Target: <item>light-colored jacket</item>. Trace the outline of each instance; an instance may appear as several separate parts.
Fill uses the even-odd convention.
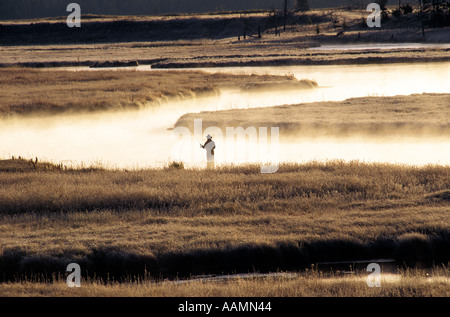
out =
[[[215,142],[210,139],[205,142],[206,143],[202,146],[207,152],[207,162],[214,162],[214,156]]]

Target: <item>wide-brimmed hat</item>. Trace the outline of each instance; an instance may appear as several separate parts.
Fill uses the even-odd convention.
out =
[[[212,137],[209,133],[206,137],[208,139],[212,139]]]

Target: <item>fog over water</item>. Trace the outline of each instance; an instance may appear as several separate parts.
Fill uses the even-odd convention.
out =
[[[171,129],[180,116],[186,113],[232,109],[241,109],[322,101],[339,101],[354,97],[405,95],[427,93],[450,93],[450,62],[445,63],[336,66],[307,66],[212,68],[202,70],[210,72],[224,72],[231,73],[292,75],[299,79],[311,79],[317,81],[320,88],[309,90],[255,93],[244,93],[238,90],[225,90],[218,96],[171,102],[157,107],[143,110],[83,115],[66,115],[2,120],[0,124],[0,159],[13,156],[33,157],[70,166],[87,166],[98,163],[110,168],[129,168],[162,167],[174,160],[183,160],[187,166],[206,166],[206,154],[198,145],[206,140],[203,126],[203,134],[180,140]],[[299,137],[289,143],[271,144],[269,137],[268,147],[260,148],[264,141],[235,143],[227,147],[225,139],[216,139],[216,163],[221,164],[269,161],[284,162],[306,162],[312,160],[328,160],[335,159],[401,163],[418,165],[427,164],[450,164],[450,136],[442,136],[438,139],[422,139],[370,141],[366,140],[310,139]],[[165,71],[139,67],[143,71]],[[250,153],[248,149],[257,149]]]

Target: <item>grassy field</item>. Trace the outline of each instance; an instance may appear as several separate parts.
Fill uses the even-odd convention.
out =
[[[281,30],[282,16],[278,17],[278,35],[275,34],[275,27],[270,12],[150,17],[84,16],[81,30],[69,30],[65,24],[66,17],[50,19],[2,22],[4,37],[0,49],[1,67],[22,66],[37,67],[50,66],[90,66],[100,62],[138,62],[142,65],[151,65],[155,68],[184,67],[287,65],[330,65],[405,62],[448,61],[450,57],[448,48],[418,48],[363,50],[338,50],[333,52],[310,49],[325,44],[403,43],[407,42],[448,43],[449,28],[430,28],[426,30],[426,40],[422,38],[421,27],[416,13],[384,21],[381,29],[372,29],[362,22],[368,13],[364,10],[335,9],[331,10],[323,9],[295,14],[289,17],[286,31]],[[261,38],[258,37],[258,25],[261,30]],[[247,37],[243,37],[245,27]]]
[[[274,126],[279,127],[280,135],[285,141],[298,136],[310,138],[325,137],[337,138],[350,137],[369,137],[378,139],[400,137],[423,137],[446,138],[450,133],[450,124],[448,120],[450,116],[450,94],[418,94],[406,96],[353,98],[338,102],[320,102],[249,109],[238,109],[190,114],[186,114],[179,119],[175,126],[186,126],[193,131],[193,125],[194,119],[202,119],[203,126],[219,127],[225,136],[226,127],[255,127]]]
[[[418,168],[392,165],[332,162],[281,166],[277,174],[261,175],[258,166],[226,167],[210,172],[202,170],[165,169],[132,171],[90,170],[65,170],[39,163],[34,166],[24,160],[1,161],[0,184],[0,231],[2,235],[0,265],[4,281],[23,281],[28,278],[45,276],[52,281],[51,274],[63,274],[66,265],[71,262],[79,262],[86,277],[124,281],[131,276],[162,278],[184,278],[192,275],[258,272],[297,271],[328,261],[348,261],[390,258],[399,266],[430,268],[434,265],[447,264],[450,244],[449,209],[450,167],[432,166]],[[439,284],[436,293],[448,292],[448,283]],[[27,284],[13,286],[2,284],[1,289],[28,288]],[[423,294],[430,294],[426,287]]]
[[[323,163],[282,164],[276,174],[261,174],[257,165],[222,166],[214,170],[188,169],[173,165],[160,169],[105,169],[100,166],[74,169],[42,162],[16,158],[0,162],[0,296],[388,296],[450,296],[450,167],[430,165],[421,167],[336,161]],[[215,74],[187,71],[80,70],[75,72],[55,69],[24,68],[52,66],[91,66],[104,63],[137,63],[155,68],[245,65],[304,65],[381,63],[450,60],[448,48],[427,48],[325,51],[310,49],[321,44],[423,41],[413,16],[390,20],[381,31],[373,32],[361,24],[362,12],[330,12],[318,10],[297,17],[279,36],[271,26],[263,27],[261,39],[255,33],[259,21],[267,22],[268,13],[163,17],[89,17],[81,30],[93,33],[89,39],[80,33],[73,38],[67,35],[53,37],[47,31],[36,37],[40,27],[68,32],[62,21],[10,21],[1,25],[6,31],[5,44],[0,49],[0,117],[142,108],[166,101],[219,93],[221,89],[268,90],[282,87],[313,88],[317,83],[297,80],[292,76],[259,76]],[[317,131],[336,136],[363,134],[379,136],[392,134],[443,136],[448,135],[448,94],[351,99],[342,102],[306,104],[240,111],[233,110],[200,114],[204,125],[279,126],[283,135],[307,132],[314,136]],[[364,263],[387,259],[381,288],[368,288]],[[70,289],[65,285],[66,266],[73,261],[81,265],[83,280],[81,289]],[[445,42],[448,28],[426,30],[428,42]],[[249,278],[239,277],[224,279],[191,277],[236,273],[257,273]],[[245,18],[249,27],[246,39],[241,35]],[[169,33],[162,32],[168,25],[174,26]],[[179,121],[192,121],[189,114]]]
[[[0,117],[13,115],[46,114],[69,112],[75,113],[105,110],[138,109],[153,105],[158,105],[167,100],[192,98],[212,94],[220,94],[219,89],[232,87],[236,88],[253,83],[270,83],[274,82],[304,88],[309,88],[291,76],[264,76],[209,74],[197,71],[185,72],[174,71],[154,72],[143,72],[134,70],[82,71],[47,70],[22,68],[1,68],[0,73]]]
[[[3,296],[135,296],[256,296],[446,296],[449,292],[448,271],[450,240],[449,210],[450,166],[427,166],[421,167],[353,162],[283,164],[276,174],[260,174],[260,166],[223,166],[213,171],[168,167],[164,169],[132,170],[108,170],[101,167],[78,169],[16,158],[0,161],[0,291]],[[223,87],[258,88],[261,83],[300,83],[290,76],[207,75],[200,72],[146,72],[130,71],[76,72],[73,80],[70,72],[28,69],[3,69],[2,74],[3,113],[30,114],[41,108],[34,98],[43,98],[44,106],[51,100],[58,111],[89,111],[101,108],[91,98],[93,94],[103,98],[106,109],[114,109],[114,101],[133,108],[132,97],[148,103],[153,98],[185,98],[201,87],[200,92],[211,93]],[[351,115],[368,124],[375,122],[394,123],[401,117],[403,123],[446,128],[448,95],[422,95],[409,97],[393,97],[389,106],[378,98],[353,99],[324,106],[337,123]],[[306,105],[217,112],[223,123],[232,118],[240,118],[242,124],[256,119],[267,124],[268,115],[283,127],[312,121],[326,125],[331,125],[314,108]],[[331,268],[348,270],[354,261],[373,261],[386,258],[393,262],[395,276],[388,275],[381,289],[368,288],[362,275],[343,276],[336,272],[329,274],[329,267],[323,262],[340,262]],[[236,278],[227,282],[214,280],[174,283],[179,279],[205,274],[286,272],[297,272],[295,277]],[[63,278],[67,264],[73,262],[81,264],[85,286],[80,290],[67,290]],[[396,114],[395,122],[390,121],[392,112]],[[425,269],[411,273],[410,268]]]
[[[448,48],[410,48],[363,50],[340,50],[330,51],[307,48],[318,44],[306,42],[299,38],[297,33],[293,33],[288,37],[267,39],[261,43],[255,40],[243,41],[222,41],[205,40],[161,42],[142,42],[103,44],[34,45],[29,47],[19,46],[0,46],[0,52],[2,56],[1,67],[51,67],[92,66],[98,63],[113,62],[122,63],[137,62],[141,65],[149,65],[153,68],[232,66],[266,66],[289,65],[329,65],[420,62],[450,61],[450,56]],[[375,39],[367,43],[378,43]],[[395,42],[379,42],[394,44]],[[340,43],[330,42],[335,45]],[[363,44],[368,42],[358,42]]]
[[[290,274],[277,273],[271,276],[257,276],[246,278],[239,277],[224,279],[204,279],[200,278],[187,281],[169,281],[155,282],[148,279],[131,279],[129,283],[106,282],[98,280],[82,280],[80,288],[68,288],[63,278],[54,282],[36,281],[31,281],[15,283],[0,283],[0,292],[3,296],[26,297],[81,297],[191,297],[296,297],[450,297],[450,275],[448,267],[444,266],[430,270],[409,269],[400,271],[395,274],[386,274],[381,277],[381,287],[367,287],[367,275],[357,275],[347,274],[347,276],[337,273],[326,275],[317,270],[313,269],[304,273]]]

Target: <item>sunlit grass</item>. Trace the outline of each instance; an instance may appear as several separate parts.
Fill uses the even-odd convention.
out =
[[[53,282],[47,282],[40,280],[4,283],[0,284],[0,293],[4,296],[21,296],[34,297],[39,296],[62,297],[94,297],[98,296],[105,297],[227,297],[437,297],[448,297],[450,293],[450,278],[448,267],[444,266],[428,270],[412,270],[400,271],[394,274],[381,274],[380,287],[371,287],[367,284],[368,274],[361,273],[356,275],[342,275],[337,273],[325,274],[315,270],[302,273],[256,275],[245,278],[239,276],[223,278],[199,278],[183,281],[167,281],[155,282],[149,279],[134,279],[130,277],[128,282],[121,283],[96,279],[82,279],[80,288],[69,288],[63,277]]]
[[[50,170],[30,169],[28,163],[18,161],[17,165],[24,165],[24,171],[16,170],[0,174],[0,231],[2,236],[0,265],[7,280],[34,272],[62,272],[68,263],[77,262],[86,270],[99,276],[113,275],[118,281],[131,272],[139,276],[146,270],[154,276],[173,277],[194,274],[300,269],[317,262],[379,258],[390,258],[408,265],[427,265],[448,260],[448,209],[449,167],[438,166],[416,167],[392,165],[336,162],[282,165],[276,174],[262,175],[258,166],[227,166],[213,171],[172,168],[129,171],[121,170]]]
[[[447,141],[450,130],[448,119],[450,115],[450,94],[417,94],[408,96],[351,98],[344,101],[326,102],[318,102],[247,109],[237,109],[217,111],[205,111],[201,113],[189,113],[182,116],[178,121],[177,126],[188,126],[193,132],[193,125],[194,119],[201,119],[204,126],[213,126],[222,129],[222,135],[226,135],[226,127],[279,127],[281,140],[298,142],[302,140],[329,139],[339,142],[346,140],[364,142],[368,140],[378,142],[397,142],[407,140],[420,143],[442,140]]]
[[[54,70],[47,70],[27,68],[0,68],[0,117],[18,114],[33,114],[42,113],[47,114],[67,112],[73,113],[107,110],[140,109],[149,105],[158,105],[168,100],[177,99],[184,99],[220,93],[218,88],[227,87],[238,87],[255,82],[276,81],[289,83],[295,83],[297,79],[287,76],[258,76],[242,75],[210,74],[199,71],[186,71],[144,72],[133,70],[74,71]]]
[[[319,208],[345,208],[360,203],[375,209],[381,204],[382,208],[395,207],[400,203],[404,205],[427,205],[433,200],[427,196],[450,188],[449,167],[437,166],[414,167],[384,164],[368,164],[357,162],[337,162],[281,165],[279,171],[273,174],[261,174],[258,165],[227,166],[211,171],[199,169],[155,169],[128,171],[118,170],[112,171],[99,169],[48,171],[38,168],[35,172],[28,162],[23,161],[24,172],[0,174],[0,213],[4,215],[34,212],[40,213],[55,212],[106,210],[124,211],[129,210],[150,210],[160,214],[183,215],[251,214],[265,212],[275,212],[286,214],[313,211]],[[445,194],[440,201],[446,202]]]

